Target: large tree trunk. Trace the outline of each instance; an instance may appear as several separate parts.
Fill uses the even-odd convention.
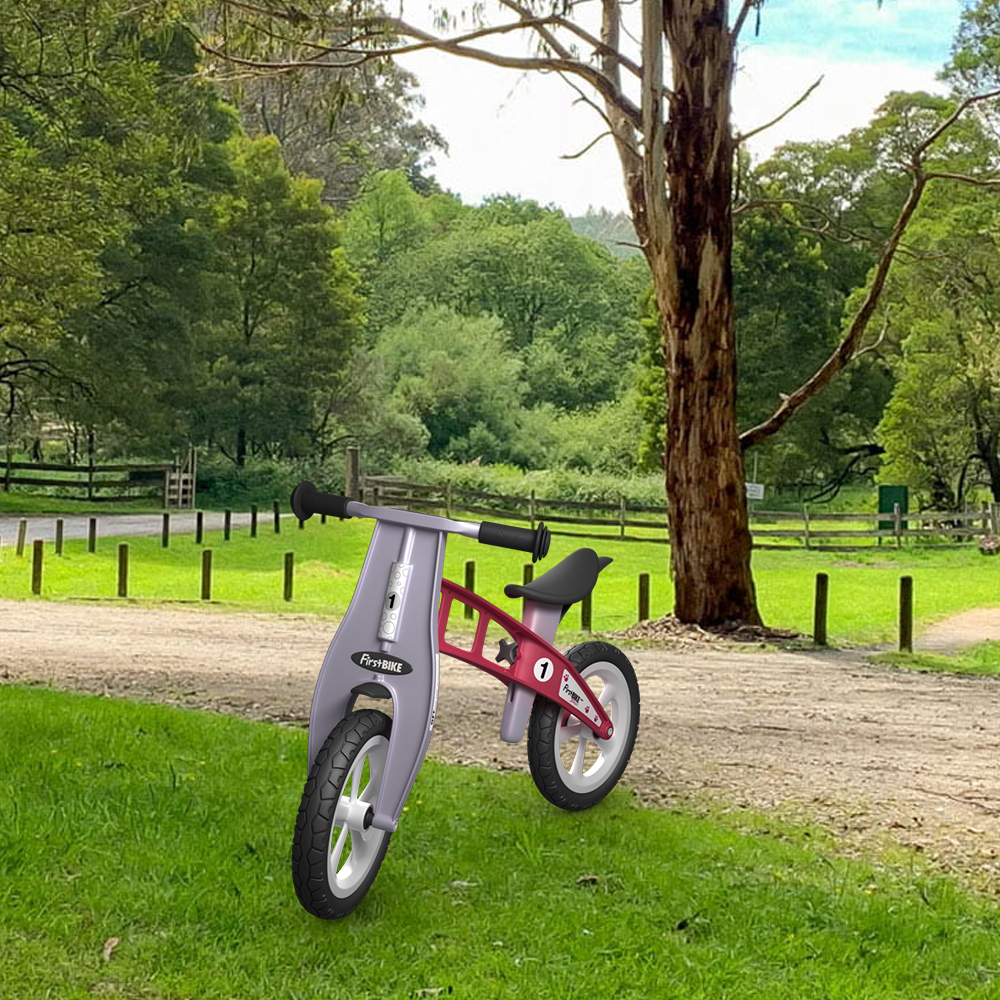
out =
[[[736,372],[731,260],[732,244],[731,191],[734,147],[731,128],[730,97],[733,69],[733,45],[727,24],[727,0],[665,0],[663,9],[673,71],[673,94],[665,136],[667,203],[664,207],[665,238],[652,240],[648,253],[664,328],[667,390],[666,477],[676,614],[679,620],[709,624],[732,620],[760,624],[750,563],[751,554],[742,455],[736,424]]]

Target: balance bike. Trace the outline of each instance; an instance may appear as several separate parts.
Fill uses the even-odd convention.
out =
[[[439,650],[487,672],[507,686],[499,738],[518,744],[527,728],[528,765],[538,790],[550,802],[569,811],[587,808],[605,798],[627,767],[638,730],[640,699],[635,670],[621,650],[602,642],[585,642],[562,654],[551,645],[560,622],[570,606],[591,592],[601,571],[613,560],[581,548],[529,584],[505,586],[505,595],[526,599],[522,622],[468,590],[441,577],[448,533],[531,554],[534,562],[547,554],[551,535],[542,522],[535,530],[485,522],[464,522],[425,513],[369,505],[320,491],[308,480],[295,488],[290,503],[299,520],[318,512],[341,518],[366,517],[377,521],[353,598],[324,659],[313,696],[308,735],[308,775],[295,826],[292,856],[294,885],[302,907],[320,919],[344,917],[360,903],[375,879],[428,746],[435,721],[439,680]],[[479,613],[471,650],[462,649],[445,640],[445,629],[455,600]],[[490,620],[506,631],[512,641],[501,639],[499,652],[491,660],[482,649]],[[392,701],[393,714],[353,707],[359,695]]]

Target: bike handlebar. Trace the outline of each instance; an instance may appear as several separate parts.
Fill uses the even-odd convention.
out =
[[[530,553],[534,563],[547,555],[551,537],[549,529],[541,521],[536,529],[521,528],[484,521],[479,525],[478,542]],[[346,510],[348,504],[352,502],[351,498],[318,491],[311,481],[303,481],[293,491],[291,497],[291,508],[296,517],[302,521],[308,520],[314,513],[325,514],[346,519],[351,517]]]
[[[311,515],[316,513],[330,515],[346,519],[351,517],[346,511],[346,505],[351,502],[351,498],[320,492],[311,481],[303,481],[292,491],[291,502],[292,511],[299,520],[308,520]]]
[[[478,539],[480,543],[488,544],[531,553],[533,563],[545,557],[548,551],[551,537],[548,528],[541,521],[536,529],[528,529],[483,521],[481,525]]]

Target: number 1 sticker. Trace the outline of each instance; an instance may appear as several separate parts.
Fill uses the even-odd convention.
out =
[[[554,670],[552,662],[550,658],[544,657],[537,660],[534,665],[533,672],[537,680],[542,681],[548,680],[552,675]]]

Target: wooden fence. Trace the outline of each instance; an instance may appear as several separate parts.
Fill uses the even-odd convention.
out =
[[[59,487],[74,494],[72,498],[100,502],[112,502],[146,496],[155,497],[167,508],[192,508],[194,503],[195,481],[194,458],[190,457],[182,464],[96,464],[78,465],[40,462],[26,463],[9,461],[2,464],[3,472],[0,482],[6,492],[12,487],[27,486]],[[63,474],[57,477],[46,473]]]
[[[553,533],[591,539],[637,541],[669,544],[666,505],[629,504],[623,496],[616,502],[592,502],[543,499],[535,496],[519,497],[454,487],[416,484],[398,476],[363,476],[358,479],[358,496],[363,502],[443,513],[450,517],[456,512],[527,522],[532,528],[543,519]],[[805,508],[800,512],[772,512],[751,509],[750,520],[755,549],[811,549],[819,551],[858,551],[882,544],[899,546],[914,539],[939,545],[960,545],[988,534],[1000,534],[1000,504],[983,504],[978,508],[957,512],[903,513],[897,506],[893,513],[829,513]]]

